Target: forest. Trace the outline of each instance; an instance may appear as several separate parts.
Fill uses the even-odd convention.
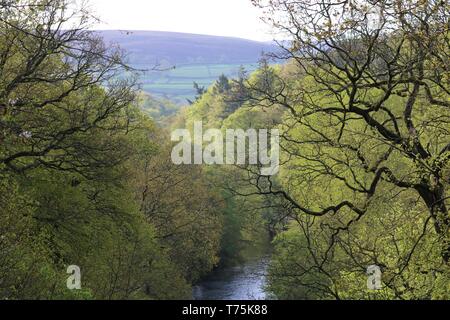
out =
[[[95,17],[86,9],[75,7],[69,0],[0,0],[0,299],[81,299],[119,300],[126,299],[192,299],[193,286],[220,266],[231,265],[259,251],[271,250],[266,289],[275,299],[407,299],[450,299],[450,224],[448,186],[450,182],[450,4],[443,0],[252,0],[253,5],[264,10],[264,19],[290,41],[279,41],[279,51],[263,56],[257,70],[249,72],[242,68],[234,79],[223,75],[208,88],[197,87],[197,96],[180,109],[168,100],[157,101],[141,90],[142,71],[131,66],[122,47],[107,44],[91,27]],[[280,133],[280,173],[269,177],[261,174],[261,164],[211,165],[173,164],[171,131],[178,128],[192,129],[197,120],[211,129],[278,129]],[[81,267],[82,285],[79,290],[68,290],[66,270],[71,264]],[[378,291],[367,287],[367,267],[373,265],[381,267],[382,285]]]

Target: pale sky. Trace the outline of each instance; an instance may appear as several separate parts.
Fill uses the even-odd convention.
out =
[[[90,6],[97,17],[101,19],[103,23],[94,27],[98,29],[143,30],[169,31],[238,37],[263,41],[273,40],[269,27],[260,20],[261,12],[251,4],[250,0],[89,0]]]

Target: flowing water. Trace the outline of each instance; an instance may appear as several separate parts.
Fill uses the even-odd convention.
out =
[[[265,289],[267,268],[269,263],[269,256],[250,260],[240,265],[231,267],[225,267],[217,269],[210,274],[194,287],[193,292],[194,299],[199,300],[260,300],[269,299],[269,296]]]

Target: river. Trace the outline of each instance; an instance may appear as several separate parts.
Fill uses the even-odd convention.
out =
[[[197,300],[262,300],[269,299],[269,294],[265,291],[267,269],[270,257],[264,256],[265,257],[250,260],[236,266],[230,267],[224,267],[216,269],[193,288],[193,297]]]

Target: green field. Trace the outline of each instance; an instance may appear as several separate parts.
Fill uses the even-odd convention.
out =
[[[140,80],[142,84],[142,89],[147,92],[153,95],[170,99],[179,103],[185,103],[187,99],[192,99],[195,95],[195,91],[193,87],[193,82],[197,82],[199,85],[207,87],[214,83],[222,73],[230,78],[237,77],[240,66],[242,66],[249,72],[253,71],[257,68],[257,64],[193,64],[180,66],[168,71],[158,71],[146,72]]]

